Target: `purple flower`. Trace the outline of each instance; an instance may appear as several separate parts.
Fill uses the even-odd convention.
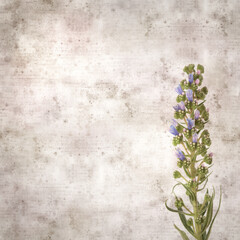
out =
[[[179,86],[175,89],[178,94],[181,95],[182,95],[183,91],[179,83]]]
[[[197,70],[197,74],[200,75],[201,71],[199,70]]]
[[[200,115],[200,111],[198,110],[196,110],[195,113],[195,119],[197,120],[198,119]]]
[[[178,122],[174,119],[172,119],[172,124],[175,128],[178,124]]]
[[[178,104],[175,106],[173,106],[174,110],[176,111],[181,110],[179,105]]]
[[[177,158],[178,158],[183,161],[185,158],[185,157],[182,151],[178,148],[176,150],[176,154]]]
[[[183,101],[180,102],[180,103],[175,106],[173,106],[174,110],[176,111],[183,110],[184,111],[185,110],[185,106]]]
[[[195,83],[197,86],[200,82],[200,80],[198,79],[197,80],[196,78]]]
[[[175,127],[176,126],[171,125],[170,128],[169,132],[174,135],[176,136],[180,134],[178,132]]]
[[[195,123],[195,121],[191,119],[187,118],[188,128],[190,130],[194,127]]]
[[[198,134],[196,133],[194,133],[192,138],[192,142],[195,143],[197,143],[198,138]]]
[[[192,84],[193,82],[193,74],[191,74],[193,73],[189,74],[189,83]]]
[[[190,89],[188,89],[186,93],[187,99],[192,102],[193,100],[193,91]]]
[[[185,106],[183,101],[182,101],[178,104],[180,108],[180,110],[184,110],[183,111],[185,110]]]

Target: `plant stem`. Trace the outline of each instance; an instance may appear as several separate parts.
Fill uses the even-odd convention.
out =
[[[190,155],[190,154],[187,149],[183,142],[182,143],[182,144],[187,154]]]
[[[202,240],[201,229],[201,222],[200,224],[196,222],[198,221],[197,220],[199,213],[198,208],[197,193],[196,191],[195,193],[196,199],[197,200],[193,201],[194,217],[195,227],[196,239],[198,240]]]
[[[191,212],[184,204],[184,208],[191,214],[193,214],[193,212]]]
[[[199,178],[197,178],[197,182],[196,186],[193,190],[193,191],[195,195],[195,199],[192,203],[193,207],[194,219],[195,227],[196,239],[198,240],[202,240],[201,229],[201,223],[199,224],[197,220],[198,217],[200,212],[199,209],[197,197],[197,193]],[[192,179],[195,179],[196,173],[196,169],[195,165],[196,161],[196,157],[194,156],[195,150],[191,151],[191,164],[190,166]]]

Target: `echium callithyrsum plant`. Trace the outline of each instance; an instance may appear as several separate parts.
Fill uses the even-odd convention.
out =
[[[212,165],[212,161],[213,153],[207,153],[211,143],[210,135],[205,126],[209,119],[209,110],[204,106],[206,96],[208,92],[207,87],[202,87],[204,67],[198,63],[196,71],[194,63],[184,67],[183,71],[188,74],[188,80],[182,80],[176,89],[178,95],[176,99],[177,105],[173,107],[174,109],[174,118],[170,127],[170,132],[174,135],[173,140],[173,144],[176,148],[176,155],[178,159],[177,165],[180,169],[180,171],[176,170],[173,174],[174,178],[179,180],[177,184],[173,187],[173,193],[175,197],[175,205],[176,209],[171,208],[165,203],[168,210],[178,213],[181,221],[186,230],[197,240],[207,240],[209,239],[213,223],[220,209],[222,192],[220,187],[220,198],[217,210],[214,216],[213,211],[213,202],[215,195],[215,190],[210,194],[209,190],[205,188],[207,184],[210,173],[209,169]],[[182,186],[185,191],[186,191],[187,203],[183,201],[183,199],[175,194],[174,190],[176,186]],[[188,235],[174,224],[174,226],[179,232],[183,240],[189,240]],[[203,190],[205,194],[200,202],[198,194]]]

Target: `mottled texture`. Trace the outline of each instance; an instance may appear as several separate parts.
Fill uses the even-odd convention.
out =
[[[240,64],[240,2],[236,0],[150,0],[100,0],[0,0],[0,62],[1,66],[0,95],[0,119],[1,123],[0,140],[1,155],[0,178],[0,240],[179,240],[180,236],[173,227],[173,221],[181,228],[177,215],[166,210],[163,202],[171,196],[171,188],[175,182],[172,176],[177,161],[171,142],[172,136],[168,131],[173,114],[176,94],[175,89],[184,75],[181,69],[189,63],[199,63],[205,66],[204,83],[209,89],[206,106],[210,108],[210,120],[207,126],[211,135],[214,158],[213,172],[208,186],[214,185],[219,193],[219,186],[223,185],[223,204],[212,231],[212,240],[239,240],[240,210],[240,176],[239,172],[240,132],[239,84]]]

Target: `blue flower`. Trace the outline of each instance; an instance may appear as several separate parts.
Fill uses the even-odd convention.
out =
[[[188,128],[190,130],[194,127],[195,123],[195,121],[191,119],[187,118]]]
[[[178,104],[175,106],[173,106],[174,110],[176,111],[181,110],[180,106]]]
[[[175,89],[178,94],[181,95],[182,95],[183,91],[179,83],[179,86]]]
[[[200,111],[198,110],[196,110],[195,113],[195,119],[197,120],[198,119],[200,115]]]
[[[178,104],[181,111],[182,109],[184,111],[185,110],[185,106],[183,101],[182,101]]]
[[[192,142],[195,143],[197,143],[198,138],[198,134],[196,133],[194,133],[192,138]]]
[[[192,84],[193,82],[193,74],[191,74],[193,73],[189,74],[189,83]]]
[[[193,100],[193,91],[190,89],[188,89],[186,93],[187,99],[192,102]]]
[[[175,128],[178,124],[178,122],[174,119],[172,119],[172,124]]]
[[[170,128],[169,132],[176,136],[179,135],[179,134],[174,125],[171,125]]]
[[[185,157],[182,151],[178,148],[177,150],[176,148],[176,154],[177,158],[178,158],[183,161],[185,158]]]

